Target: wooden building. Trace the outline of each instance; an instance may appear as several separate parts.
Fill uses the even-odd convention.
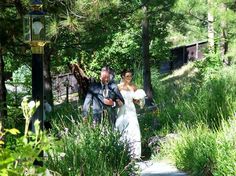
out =
[[[202,41],[200,42],[195,42],[197,43],[181,46],[175,47],[171,49],[171,57],[169,61],[166,61],[161,64],[160,68],[160,72],[162,73],[166,73],[175,69],[177,69],[181,67],[185,64],[189,62],[189,61],[193,61],[201,59],[204,57],[204,50],[206,49],[207,45],[207,41]]]

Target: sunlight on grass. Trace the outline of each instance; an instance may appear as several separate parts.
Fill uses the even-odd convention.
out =
[[[172,73],[161,79],[161,81],[165,81],[169,79],[180,78],[180,79],[183,78],[183,79],[187,77],[194,77],[198,71],[198,70],[195,66],[194,68],[194,63],[192,62],[189,63],[183,66],[179,69],[173,71]]]
[[[236,140],[234,136],[235,130],[236,98],[235,99],[236,87],[236,71],[235,66],[226,67],[222,67],[199,74],[191,62],[180,69],[162,78],[159,75],[159,80],[154,79],[155,85],[155,90],[157,93],[156,102],[158,102],[160,112],[159,119],[160,127],[157,133],[163,135],[164,128],[166,133],[173,133],[178,137],[171,140],[165,140],[162,144],[161,153],[158,153],[153,157],[157,159],[169,158],[181,169],[189,172],[193,175],[236,175],[235,158],[236,158],[235,147]]]

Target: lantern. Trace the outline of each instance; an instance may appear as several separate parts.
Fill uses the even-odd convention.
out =
[[[47,32],[49,18],[43,10],[42,12],[42,7],[43,5],[41,1],[42,0],[34,0],[31,5],[32,11],[28,14],[24,16],[23,27],[24,37],[23,37],[25,42],[30,44],[31,45],[32,53],[39,54],[43,54],[44,52],[44,46],[48,41],[49,43],[49,38]]]

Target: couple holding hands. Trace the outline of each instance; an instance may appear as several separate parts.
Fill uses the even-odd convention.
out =
[[[118,130],[121,134],[121,140],[128,143],[131,154],[132,157],[139,159],[141,156],[141,137],[139,124],[138,122],[135,104],[139,104],[140,106],[144,105],[143,101],[146,95],[142,89],[138,89],[132,82],[132,72],[129,70],[123,70],[121,76],[121,82],[117,85],[115,84],[114,79],[114,72],[110,69],[108,67],[104,67],[101,71],[100,78],[100,82],[94,83],[90,86],[83,105],[83,120],[87,122],[89,108],[92,103],[93,110],[93,124],[95,125],[101,123],[102,118],[104,110],[108,109],[109,114],[108,115],[110,123],[114,129]]]

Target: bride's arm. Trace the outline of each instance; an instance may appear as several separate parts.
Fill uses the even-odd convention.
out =
[[[137,86],[134,84],[132,84],[132,88],[134,92],[137,90]]]
[[[133,99],[133,103],[134,103],[138,105],[139,105],[140,101],[141,100],[135,99]],[[133,84],[132,83],[132,88],[134,92],[137,90],[137,86]]]
[[[120,106],[124,105],[125,101],[124,103],[124,99],[121,93],[120,92],[122,89],[122,84],[118,84],[117,87],[117,94],[119,94],[119,98],[116,99],[116,105],[117,103],[118,107],[122,107]]]

